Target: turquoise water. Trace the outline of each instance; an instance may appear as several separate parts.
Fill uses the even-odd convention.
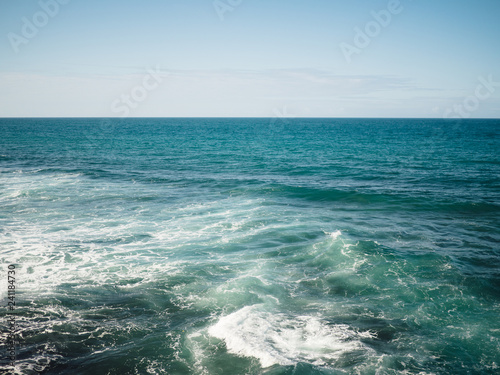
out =
[[[403,374],[497,374],[500,370],[500,121],[490,120],[296,119],[0,119],[0,273],[2,344],[8,335],[8,317],[15,314],[17,339],[15,367],[9,365],[3,345],[1,368],[5,373],[22,374]],[[7,271],[10,264],[16,267],[16,309],[7,312]]]

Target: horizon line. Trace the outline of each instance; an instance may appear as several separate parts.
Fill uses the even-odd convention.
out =
[[[438,120],[451,121],[484,120],[500,120],[500,117],[481,117],[459,118],[427,117],[369,117],[365,116],[359,117],[329,117],[315,116],[311,117],[295,116],[147,116],[141,117],[137,116],[123,117],[109,117],[105,116],[101,117],[95,116],[0,116],[0,120],[7,119],[115,119],[119,120],[142,119],[285,119],[289,120],[298,119],[367,119],[404,119],[409,120],[413,119],[418,120]]]

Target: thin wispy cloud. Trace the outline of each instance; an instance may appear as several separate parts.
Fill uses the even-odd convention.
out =
[[[294,104],[300,115],[313,115],[300,110],[300,106],[309,106],[311,102],[318,101],[323,108],[320,113],[332,112],[337,114],[331,103],[358,100],[367,100],[381,92],[396,92],[412,90],[415,86],[410,80],[394,77],[354,76],[338,76],[324,71],[299,69],[295,70],[171,70],[158,68],[158,74],[163,81],[144,105],[155,116],[189,116],[192,110],[183,103],[196,103],[210,116],[223,116],[225,112],[232,112],[237,108],[242,111],[242,115],[255,116],[268,116],[270,111],[278,105],[285,105],[289,102]],[[62,104],[69,108],[75,99],[81,108],[79,116],[113,116],[112,111],[107,114],[112,99],[130,91],[137,85],[141,83],[148,69],[144,68],[142,73],[106,75],[92,74],[86,76],[50,75],[13,73],[0,75],[0,85],[11,88],[3,99],[4,103],[10,103],[11,116],[21,115],[20,111],[27,112],[24,107],[16,108],[16,104],[26,92],[40,94],[30,101],[31,116],[47,116]],[[52,98],[58,99],[52,103],[41,96],[44,88],[52,87]],[[260,103],[257,110],[251,108],[251,103]],[[144,109],[132,115],[144,115]]]

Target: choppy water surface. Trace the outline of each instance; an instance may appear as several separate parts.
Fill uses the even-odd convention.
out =
[[[7,273],[10,263],[16,266],[16,316],[18,344],[15,370],[2,360],[3,371],[21,374],[446,374],[494,374],[500,372],[500,122],[493,120],[442,121],[438,120],[300,119],[1,119],[0,126],[0,250],[3,341],[8,336]]]

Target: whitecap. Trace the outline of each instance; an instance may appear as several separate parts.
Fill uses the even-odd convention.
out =
[[[245,307],[231,314],[221,318],[207,330],[209,334],[224,341],[229,352],[236,355],[257,358],[264,368],[274,365],[292,365],[302,362],[320,366],[331,365],[344,354],[355,352],[367,352],[371,350],[359,340],[364,337],[371,337],[371,333],[358,333],[345,324],[329,324],[319,317],[315,316],[295,316],[263,310],[263,304]]]
[[[323,231],[326,235],[328,235],[334,240],[336,240],[340,235],[341,237],[342,233],[340,230],[336,230],[335,232],[331,232]]]

